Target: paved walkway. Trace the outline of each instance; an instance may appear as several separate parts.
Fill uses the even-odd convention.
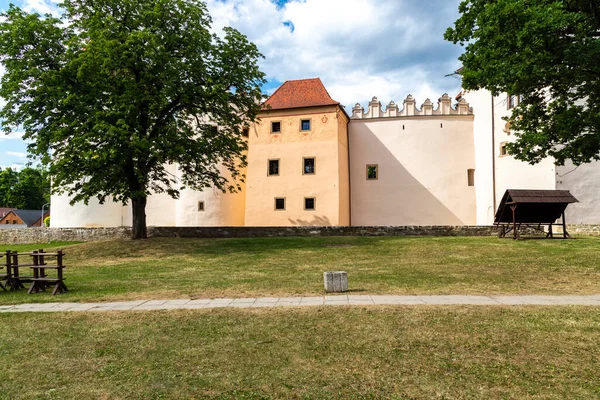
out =
[[[496,305],[512,306],[517,305],[532,305],[545,306],[568,305],[600,306],[600,295],[580,296],[553,296],[535,295],[513,296],[478,296],[456,295],[418,296],[394,295],[333,295],[331,296],[305,297],[238,298],[194,299],[121,301],[122,302],[90,303],[43,303],[0,306],[0,313],[9,312],[44,312],[87,311],[146,310],[193,309],[230,308],[259,308],[282,307],[379,305],[479,305],[483,306]]]

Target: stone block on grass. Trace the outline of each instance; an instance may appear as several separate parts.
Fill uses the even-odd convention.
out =
[[[344,292],[348,291],[348,281],[347,272],[343,271],[337,271],[335,272],[324,272],[324,286],[325,290],[329,293],[336,292]]]

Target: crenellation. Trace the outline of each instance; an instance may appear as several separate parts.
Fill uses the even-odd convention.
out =
[[[392,99],[383,112],[381,103],[377,97],[373,97],[369,105],[368,111],[365,113],[364,109],[359,102],[353,107],[351,119],[365,119],[378,118],[401,117],[424,116],[470,115],[473,115],[473,110],[463,96],[453,108],[452,99],[446,92],[438,100],[437,108],[434,108],[434,104],[428,97],[419,109],[416,105],[416,101],[413,96],[409,94],[403,101],[403,108],[400,110],[397,104]]]

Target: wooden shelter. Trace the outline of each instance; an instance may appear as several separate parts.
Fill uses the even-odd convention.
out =
[[[566,230],[565,214],[565,210],[568,205],[579,201],[567,190],[531,190],[509,189],[505,192],[496,214],[494,224],[502,227],[498,237],[504,237],[512,230],[514,239],[520,238],[519,230],[523,227],[531,227],[543,231],[542,225],[548,225],[547,237],[553,237],[552,227],[558,219],[562,217],[563,238],[571,237]]]

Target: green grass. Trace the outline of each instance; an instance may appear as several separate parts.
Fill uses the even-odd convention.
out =
[[[194,239],[162,238],[140,241],[97,242],[63,246],[67,254],[65,275],[70,292],[53,298],[49,293],[27,295],[23,292],[0,293],[0,304],[57,301],[101,301],[164,298],[242,297],[319,295],[323,293],[322,276],[323,271],[344,270],[349,274],[350,288],[354,294],[600,294],[600,239],[586,238],[574,240],[531,240],[515,241],[491,237],[467,238],[320,237],[312,238]],[[44,245],[30,245],[37,248]]]
[[[39,314],[0,314],[0,399],[184,399],[197,398],[220,399],[270,399],[404,398],[409,399],[464,398],[482,399],[493,398],[535,399],[594,398],[600,397],[600,311],[595,308],[573,307],[382,307],[372,306],[298,309],[224,310],[185,310],[177,311]]]

